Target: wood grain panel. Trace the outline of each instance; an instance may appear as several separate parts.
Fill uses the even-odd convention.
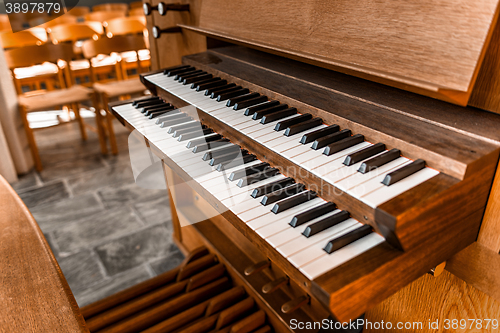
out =
[[[422,332],[431,332],[435,333],[450,332],[498,332],[498,330],[490,329],[470,329],[444,330],[444,319],[490,319],[497,319],[500,312],[500,303],[469,285],[445,270],[442,275],[436,278],[426,275],[410,284],[374,308],[366,313],[366,320],[373,322],[391,322],[395,326],[397,322],[423,322],[423,329],[403,329],[394,331],[407,333]],[[440,324],[439,329],[428,329],[428,319],[432,321],[439,320]],[[362,331],[368,333],[384,331],[372,328]]]
[[[7,182],[0,175],[0,296],[2,303],[0,310],[0,332],[89,332],[64,276],[43,235],[36,222],[24,204]]]
[[[500,167],[497,167],[496,174],[491,190],[482,224],[478,238],[478,242],[482,245],[498,254],[500,251]]]
[[[250,0],[242,1],[204,0],[199,28],[266,50],[328,67],[333,67],[363,76],[377,77],[404,85],[435,92],[442,90],[450,100],[457,99],[458,103],[465,104],[468,98],[462,99],[457,92],[468,92],[474,80],[492,29],[492,23],[496,22],[498,1],[488,0],[469,2],[420,0],[414,3],[396,0],[380,3],[376,1],[366,1],[356,6],[349,0],[336,1],[335,5],[322,1],[304,1],[294,0],[283,2],[265,0],[256,2]]]

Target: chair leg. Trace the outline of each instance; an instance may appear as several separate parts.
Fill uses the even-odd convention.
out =
[[[102,154],[105,155],[108,153],[106,141],[106,134],[104,128],[104,121],[103,117],[101,113],[101,107],[99,103],[100,98],[99,100],[98,93],[94,91],[93,96],[93,102],[95,110],[96,116],[96,125],[98,133],[99,140]]]
[[[109,100],[106,94],[102,94],[102,100],[104,108],[106,111],[106,117],[108,130],[109,138],[111,149],[112,154],[117,155],[118,153],[118,149],[115,135],[112,120],[113,122],[113,118],[109,110],[108,104]]]
[[[34,136],[33,130],[29,125],[29,123],[27,117],[27,112],[24,106],[20,105],[19,107],[21,116],[24,126],[30,148],[34,162],[36,170],[40,172],[44,169],[43,168],[42,162],[40,158],[38,149]]]
[[[84,121],[80,114],[79,105],[78,103],[73,103],[72,105],[76,120],[80,123],[79,124],[82,140],[86,141],[87,139],[87,135]]]

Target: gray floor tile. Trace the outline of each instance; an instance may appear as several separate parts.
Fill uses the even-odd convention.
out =
[[[159,225],[141,231],[115,240],[97,247],[96,250],[108,273],[112,275],[119,273],[141,264],[167,256],[170,252],[170,244],[172,244],[172,232],[164,225]]]
[[[116,275],[111,278],[107,278],[94,285],[90,288],[74,294],[76,301],[80,307],[87,305],[125,289],[151,278],[148,272],[143,265]]]
[[[134,183],[135,184],[128,184],[124,186],[114,187],[110,187],[104,188],[98,191],[98,194],[106,208],[110,208],[114,207],[123,206],[124,204],[133,203],[153,201],[164,198],[168,195],[166,190],[158,190],[144,189],[140,187]]]
[[[104,281],[104,276],[102,270],[97,261],[99,259],[94,255],[92,254],[90,250],[85,250],[64,258],[58,259],[58,262],[72,291],[75,293],[85,290],[95,284]]]
[[[70,253],[82,248],[94,245],[113,238],[126,234],[135,230],[139,230],[142,226],[137,220],[134,214],[127,208],[117,208],[74,222],[68,223],[53,231],[54,239],[58,246],[62,255]]]
[[[19,194],[21,198],[29,209],[40,205],[49,203],[64,199],[69,197],[69,194],[62,180],[57,182],[53,183],[36,188],[25,191]]]
[[[80,174],[101,169],[105,166],[102,159],[98,154],[93,156],[88,156],[84,158],[80,157],[76,158],[68,158],[68,159],[58,163],[49,168],[45,168],[40,173],[41,180],[45,182],[58,179],[69,177]]]
[[[54,203],[32,208],[31,211],[35,219],[43,231],[49,231],[72,222],[83,219],[87,219],[101,213],[104,210],[101,204],[93,193],[89,193],[76,196],[71,198],[60,200]]]
[[[42,185],[39,182],[35,171],[32,171],[28,173],[19,177],[18,181],[12,184],[11,185],[15,191],[20,192],[29,188]]]
[[[139,214],[142,220],[149,225],[159,224],[171,221],[171,211],[170,211],[168,198],[165,193],[164,197],[158,200],[141,203],[136,204],[135,207]]]
[[[92,191],[108,186],[120,186],[126,184],[130,184],[134,183],[134,179],[130,164],[118,164],[93,172],[89,172],[83,175],[73,177],[68,180],[69,185],[73,193],[76,194]]]
[[[169,251],[169,254],[165,257],[150,263],[151,266],[156,274],[160,274],[167,271],[171,270],[177,267],[183,261],[185,257],[175,244],[171,244]]]

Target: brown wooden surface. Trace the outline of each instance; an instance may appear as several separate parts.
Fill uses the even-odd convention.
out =
[[[415,281],[371,310],[366,313],[366,320],[373,322],[391,322],[395,328],[397,322],[423,322],[423,329],[411,329],[391,330],[394,331],[408,333],[421,332],[425,333],[460,332],[498,332],[498,329],[492,329],[491,324],[489,329],[480,329],[472,328],[452,330],[454,329],[444,330],[444,319],[454,320],[485,319],[499,319],[500,303],[459,279],[445,270],[442,275],[436,278],[426,275]],[[439,320],[439,329],[429,329],[428,320],[434,321]],[[368,333],[383,332],[373,328],[362,331]]]
[[[205,37],[191,31],[183,31],[182,33],[166,34],[162,34],[159,39],[155,39],[151,33],[151,28],[156,25],[162,29],[174,26],[178,24],[198,24],[202,1],[200,0],[170,0],[166,1],[158,0],[145,0],[153,6],[157,6],[159,2],[190,4],[190,12],[182,12],[170,11],[164,16],[159,15],[158,11],[153,11],[153,15],[147,16],[147,27],[149,31],[149,36],[151,55],[152,68],[157,69],[181,64],[182,56],[199,52],[206,50],[206,39]]]
[[[497,167],[496,175],[489,197],[488,202],[482,224],[478,239],[479,243],[489,249],[498,254],[500,251],[500,167]]]
[[[25,205],[6,181],[0,176],[0,295],[2,295],[2,305],[0,309],[0,332],[8,333],[13,332],[88,332],[75,300],[63,275],[40,229]]]
[[[451,1],[436,2],[429,0],[424,0],[411,4],[401,1],[385,2],[383,6],[378,3],[366,3],[362,6],[355,6],[349,1],[341,1],[332,6],[327,3],[308,1],[277,2],[268,0],[257,2],[251,1],[225,2],[221,0],[204,0],[199,25],[191,24],[214,35],[296,59],[412,90],[416,90],[465,105],[474,81],[497,16],[497,1],[491,0],[465,4],[458,6]]]

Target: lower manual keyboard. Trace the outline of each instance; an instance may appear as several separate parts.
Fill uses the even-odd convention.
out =
[[[219,200],[222,204],[298,269],[311,280],[359,255],[384,241],[383,237],[372,231],[371,227],[365,225],[350,217],[348,212],[339,210],[334,203],[328,202],[319,197],[303,184],[298,184],[254,156],[185,114],[181,109],[177,109],[155,97],[151,97],[134,102],[113,107],[113,111],[133,127],[187,173],[191,178]]]

